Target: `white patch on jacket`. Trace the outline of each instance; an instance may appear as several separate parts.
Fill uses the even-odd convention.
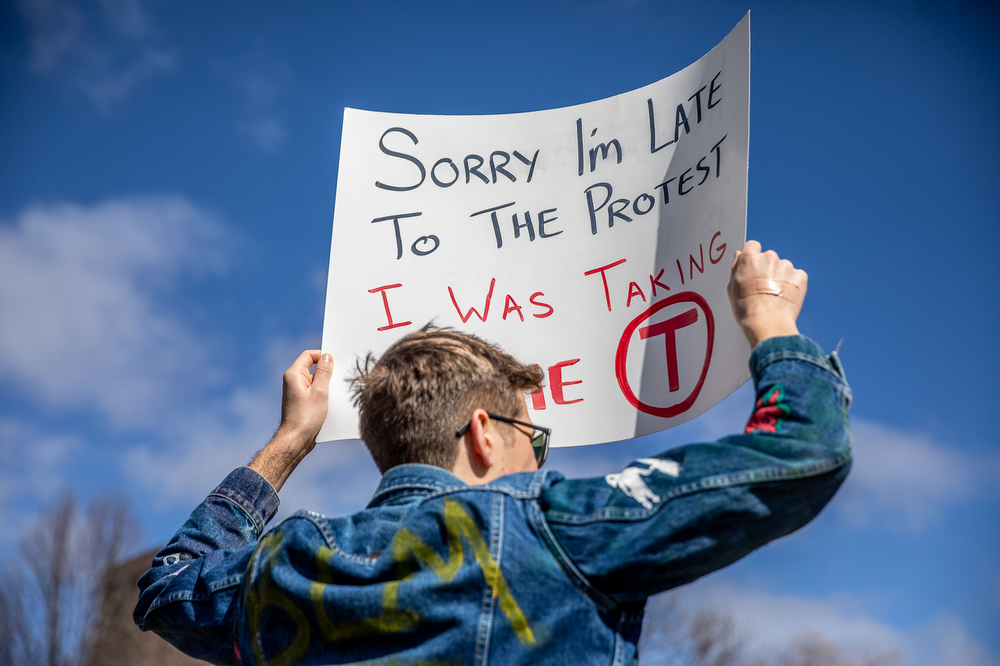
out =
[[[636,462],[647,464],[648,468],[628,467],[619,473],[606,475],[605,480],[611,487],[620,489],[625,494],[638,502],[647,509],[652,509],[653,503],[657,503],[662,499],[646,485],[643,477],[649,476],[656,471],[675,478],[679,476],[681,468],[680,464],[672,460],[650,459],[640,459]]]

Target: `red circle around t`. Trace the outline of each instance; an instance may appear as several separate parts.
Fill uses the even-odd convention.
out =
[[[664,418],[674,417],[685,412],[694,404],[704,383],[710,363],[714,339],[714,318],[710,307],[702,296],[694,292],[681,292],[655,303],[628,324],[619,342],[616,355],[615,370],[618,383],[621,390],[628,402],[641,412]],[[691,301],[705,313],[707,329],[707,343],[704,364],[698,381],[692,392],[682,401],[671,406],[661,407],[650,405],[639,400],[629,384],[626,372],[626,365],[630,341],[637,328],[659,311],[671,305]]]

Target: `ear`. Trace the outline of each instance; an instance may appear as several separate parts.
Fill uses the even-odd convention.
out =
[[[470,426],[464,436],[466,440],[466,446],[469,453],[470,461],[474,466],[481,466],[484,470],[488,470],[496,463],[496,446],[501,443],[494,429],[489,427],[490,419],[485,409],[478,408],[473,412]]]

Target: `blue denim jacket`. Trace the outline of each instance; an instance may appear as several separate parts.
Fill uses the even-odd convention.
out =
[[[264,534],[264,527],[279,506],[276,493],[264,479],[248,468],[237,468],[193,513],[138,583],[142,592],[133,618],[142,629],[155,631],[187,653],[217,663],[288,664],[635,664],[644,602],[651,595],[694,580],[809,522],[829,501],[847,474],[850,461],[849,390],[836,354],[826,357],[815,343],[801,336],[765,340],[749,360],[758,396],[755,411],[744,434],[674,449],[631,463],[625,470],[599,478],[570,480],[551,470],[509,475],[484,486],[469,486],[444,469],[414,463],[388,470],[365,511],[334,519],[301,511]]]

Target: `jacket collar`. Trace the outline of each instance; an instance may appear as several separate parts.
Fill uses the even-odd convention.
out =
[[[425,464],[413,463],[400,465],[389,469],[383,476],[375,493],[369,503],[368,508],[375,507],[401,495],[416,495],[423,496],[441,490],[458,487],[467,487],[466,483],[450,472],[442,468]]]

